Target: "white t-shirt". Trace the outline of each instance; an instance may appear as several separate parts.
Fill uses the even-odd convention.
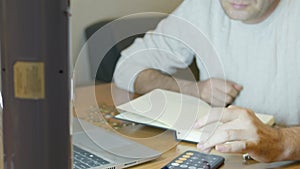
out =
[[[233,104],[251,109],[258,113],[274,114],[277,123],[288,125],[300,125],[300,24],[299,20],[300,16],[300,0],[285,0],[281,1],[273,13],[265,20],[258,24],[245,24],[239,21],[232,20],[227,17],[222,8],[219,1],[211,0],[185,0],[169,17],[160,22],[156,30],[147,33],[144,38],[135,40],[134,44],[122,52],[122,56],[118,62],[114,76],[114,80],[117,86],[130,91],[134,91],[133,84],[137,74],[144,69],[153,68],[157,69],[169,74],[174,74],[178,68],[186,68],[192,61],[195,55],[200,73],[200,79],[204,80],[211,77],[222,78],[233,81],[244,86],[240,94]],[[218,55],[214,55],[214,52],[205,44],[204,40],[198,40],[202,37],[206,37],[213,47]],[[210,67],[208,62],[216,64]],[[202,35],[198,34],[202,31]]]

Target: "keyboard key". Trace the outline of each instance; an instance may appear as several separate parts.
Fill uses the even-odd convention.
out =
[[[97,167],[111,163],[97,156],[96,155],[82,149],[76,146],[73,146],[73,158],[74,160],[73,165],[73,169],[88,169],[93,167]]]

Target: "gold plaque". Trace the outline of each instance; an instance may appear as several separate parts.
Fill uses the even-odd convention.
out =
[[[45,97],[45,86],[44,67],[44,63],[42,62],[23,62],[19,61],[15,63],[13,68],[14,72],[14,93],[16,98],[27,99],[44,99]]]

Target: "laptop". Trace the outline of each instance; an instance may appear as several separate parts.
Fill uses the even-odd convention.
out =
[[[72,136],[73,146],[73,169],[114,169],[125,168],[142,163],[153,160],[159,157],[161,153],[155,150],[121,136],[113,132],[106,129],[95,126],[81,119],[73,118],[73,132]]]

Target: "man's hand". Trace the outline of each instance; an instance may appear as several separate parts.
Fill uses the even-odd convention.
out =
[[[186,94],[194,96],[200,98],[213,106],[223,107],[233,102],[234,100],[242,89],[242,86],[230,81],[226,80],[212,78],[204,81],[191,81],[179,79],[176,79],[171,76],[162,73],[154,69],[146,69],[138,74],[134,84],[134,88],[136,93],[143,94],[157,88],[175,91]]]
[[[223,107],[233,102],[234,100],[242,89],[242,86],[239,85],[233,82],[226,80],[227,81],[220,79],[219,79],[214,78],[203,81],[195,82],[189,81],[181,82],[179,81],[180,92],[183,93],[198,97],[207,102],[213,106]]]
[[[265,162],[269,162],[282,160],[286,158],[288,147],[286,147],[284,135],[280,128],[272,128],[262,123],[255,115],[251,110],[246,109],[233,106],[228,107],[230,108],[213,108],[210,113],[201,119],[195,124],[195,128],[201,128],[211,123],[220,121],[222,125],[219,125],[209,138],[203,138],[203,140],[200,140],[197,146],[201,151],[209,152],[214,146],[217,151],[229,153],[247,153],[254,159],[258,161]]]

